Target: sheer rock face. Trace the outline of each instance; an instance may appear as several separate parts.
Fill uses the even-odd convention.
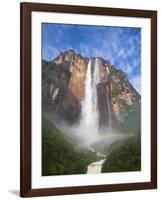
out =
[[[50,112],[71,124],[77,123],[80,119],[81,115],[81,103],[84,98],[85,94],[85,84],[87,68],[89,62],[88,58],[84,58],[80,55],[75,53],[73,50],[70,50],[60,54],[57,58],[50,62],[42,61],[42,100],[43,108],[44,112]],[[98,102],[99,120],[100,126],[109,126],[110,120],[113,127],[117,127],[121,128],[126,123],[128,123],[127,127],[127,131],[136,131],[140,130],[140,94],[135,90],[126,77],[125,73],[121,70],[119,70],[114,67],[107,61],[99,57],[99,81],[97,84],[97,96]],[[133,125],[130,125],[131,120],[133,121]],[[109,108],[111,113],[109,117],[109,115]],[[94,59],[91,61],[94,62]]]
[[[129,129],[133,131],[140,131],[140,118],[141,112],[140,114],[141,108],[141,97],[140,95],[134,88],[130,83],[126,77],[125,73],[121,70],[118,70],[113,67],[111,69],[111,79],[110,83],[111,89],[111,98],[112,108],[115,114],[116,121],[118,125],[126,124],[127,131]]]
[[[68,51],[63,54],[63,53],[52,62],[55,64],[59,64],[65,61],[70,63],[70,69],[69,67],[70,75],[71,73],[70,79],[68,83],[68,89],[77,100],[81,101],[84,97],[84,85],[86,77],[86,72],[87,68],[88,60],[83,58],[78,54],[76,54],[73,50],[69,50],[71,51]]]

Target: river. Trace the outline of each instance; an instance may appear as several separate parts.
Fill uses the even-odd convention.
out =
[[[104,159],[91,163],[92,164],[88,165],[87,170],[87,174],[96,174],[101,173],[103,163],[104,163],[106,159]]]
[[[87,166],[87,174],[96,174],[101,173],[102,167],[106,159],[106,155],[103,154],[99,152],[96,153],[96,154],[99,159],[100,156],[101,159],[97,161],[93,162]],[[95,150],[93,148],[89,147],[87,148],[93,152],[95,152]]]

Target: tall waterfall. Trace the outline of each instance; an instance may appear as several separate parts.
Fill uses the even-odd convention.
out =
[[[107,105],[108,109],[109,123],[109,131],[112,131],[112,123],[111,112],[111,108],[109,98],[108,91],[107,94]]]
[[[87,68],[85,84],[85,96],[83,101],[82,102],[82,110],[80,122],[80,128],[79,126],[80,131],[84,134],[85,138],[89,141],[94,140],[99,136],[100,127],[100,121],[98,101],[97,86],[99,84],[105,84],[108,79],[108,74],[103,76],[101,79],[100,62],[99,58],[94,58],[96,59],[89,60],[89,62]],[[110,103],[109,94],[109,89],[106,85],[107,89],[106,98],[106,106],[108,106],[104,108],[107,112],[108,123],[104,130],[110,131],[108,132],[111,133],[112,129],[111,107]]]
[[[99,117],[97,105],[97,90],[96,86],[99,76],[99,66],[97,58],[93,63],[90,59],[88,65],[87,69],[85,85],[85,97],[83,102],[82,103],[82,114],[80,123],[82,128],[88,139],[93,139],[98,136],[99,128]],[[93,71],[92,69],[93,67]],[[94,64],[94,67],[93,65]]]

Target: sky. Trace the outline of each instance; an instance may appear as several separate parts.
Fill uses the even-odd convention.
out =
[[[127,77],[137,91],[141,94],[141,29],[132,27],[118,27],[98,26],[76,25],[58,24],[46,23],[42,23],[42,58],[48,61],[52,60],[56,57],[62,52],[71,49],[75,50],[75,52],[80,54],[84,57],[101,57],[110,62],[114,66],[118,69],[122,69],[126,73]]]

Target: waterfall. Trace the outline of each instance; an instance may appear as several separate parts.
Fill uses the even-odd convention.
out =
[[[85,91],[84,100],[81,102],[82,106],[80,125],[79,129],[87,140],[88,141],[95,140],[99,135],[99,121],[98,100],[97,88],[97,84],[102,83],[106,83],[108,76],[106,77],[106,81],[102,80],[102,79],[100,75],[100,62],[99,58],[94,58],[96,59],[89,60],[86,73],[85,87]],[[107,88],[107,92],[106,96],[107,106],[105,109],[107,112],[108,121],[108,125],[107,129],[111,134],[112,128],[111,108],[109,96],[109,88]]]
[[[93,64],[92,60],[89,60],[89,62],[87,68],[86,78],[85,85],[85,97],[82,103],[82,114],[80,123],[82,128],[88,139],[93,139],[97,137],[98,136],[99,128],[99,117],[97,105],[97,92],[96,83],[99,76],[99,66],[97,62],[94,62],[94,70],[92,70]]]
[[[97,58],[93,61],[95,61],[94,64],[94,84],[97,85],[100,81],[99,67],[99,59]]]
[[[109,91],[108,89],[107,96],[107,105],[108,109],[109,123],[109,130],[112,131],[112,124],[111,111],[111,106],[109,101],[109,97],[108,93],[109,95]]]

